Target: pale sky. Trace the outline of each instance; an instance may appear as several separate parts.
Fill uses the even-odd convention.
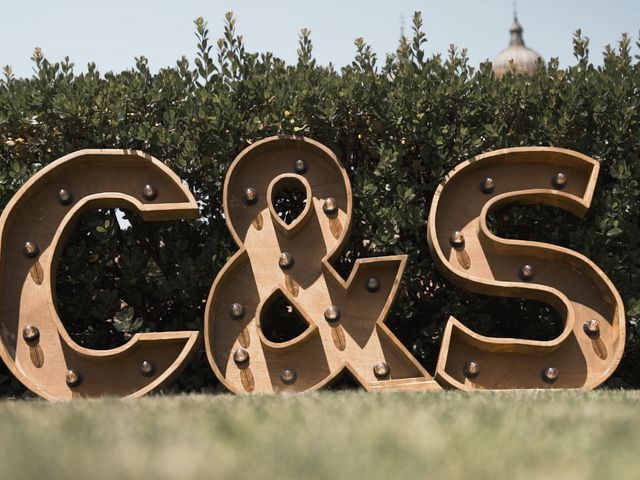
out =
[[[11,65],[17,77],[32,74],[31,54],[37,45],[51,62],[69,56],[78,70],[85,70],[88,61],[94,61],[102,73],[132,68],[136,56],[143,55],[148,58],[152,70],[171,65],[184,54],[192,64],[196,49],[193,20],[201,15],[208,21],[213,40],[221,36],[225,11],[233,10],[237,16],[237,32],[244,36],[248,51],[269,51],[291,63],[295,63],[298,33],[304,26],[311,30],[315,57],[320,64],[332,63],[338,67],[350,63],[354,57],[354,39],[362,36],[380,56],[381,64],[385,53],[396,50],[403,17],[406,33],[410,34],[412,12],[419,10],[423,13],[428,53],[446,53],[449,43],[468,50],[472,65],[491,58],[508,44],[513,5],[511,0],[472,0],[442,1],[420,0],[371,1],[325,0],[321,2],[280,0],[263,1],[249,0],[103,0],[99,2],[88,0],[0,0],[0,65]],[[519,20],[523,26],[525,43],[545,58],[558,57],[563,67],[574,63],[571,39],[575,29],[580,28],[591,40],[591,60],[600,65],[604,45],[616,43],[624,31],[633,37],[635,54],[640,54],[636,44],[640,27],[640,0],[519,0],[517,6]]]

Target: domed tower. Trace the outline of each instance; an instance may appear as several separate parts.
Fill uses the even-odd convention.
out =
[[[497,54],[492,63],[492,67],[495,74],[500,79],[505,73],[511,69],[520,74],[530,74],[534,73],[537,67],[537,63],[541,56],[535,51],[526,47],[522,35],[523,29],[518,21],[516,13],[514,11],[514,20],[510,29],[511,38],[508,47]]]

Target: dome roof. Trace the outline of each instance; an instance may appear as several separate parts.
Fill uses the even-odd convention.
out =
[[[514,20],[510,29],[511,37],[508,47],[497,54],[492,63],[493,70],[498,78],[502,77],[512,67],[516,73],[530,74],[536,71],[538,61],[542,57],[535,51],[526,47],[522,35],[523,29],[517,19],[514,15]]]

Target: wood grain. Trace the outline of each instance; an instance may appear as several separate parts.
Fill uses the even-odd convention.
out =
[[[576,152],[558,148],[529,147],[498,150],[478,156],[457,166],[437,189],[429,215],[428,240],[434,258],[443,275],[455,284],[473,292],[490,295],[535,299],[549,304],[562,316],[564,323],[563,333],[554,340],[544,341],[485,337],[474,332],[452,317],[447,324],[437,366],[436,378],[445,385],[463,389],[573,388],[591,389],[601,384],[613,373],[623,353],[625,334],[624,307],[619,294],[607,276],[588,258],[569,249],[543,243],[499,238],[488,229],[486,217],[489,213],[513,204],[545,204],[560,207],[580,217],[586,213],[593,195],[599,169],[598,161]],[[453,248],[448,239],[455,230],[464,235],[464,248]],[[534,277],[528,281],[521,280],[520,269],[526,263],[533,267]],[[465,363],[475,361],[480,373],[475,377],[464,374]],[[494,178],[495,190],[486,193],[479,187],[486,177]],[[599,333],[590,336],[585,329],[585,322],[593,320],[599,325]],[[549,368],[557,369],[557,378],[553,383],[544,379],[542,372]],[[559,171],[566,175],[567,182],[562,188],[552,180]],[[460,252],[465,252],[464,261],[460,261]]]
[[[140,396],[169,381],[185,366],[197,343],[199,331],[136,334],[127,344],[108,350],[98,350],[81,347],[71,339],[61,322],[56,311],[55,284],[57,262],[79,216],[90,209],[124,207],[138,211],[144,220],[167,220],[198,217],[198,209],[194,197],[171,170],[158,160],[142,152],[126,150],[82,150],[63,157],[38,172],[15,194],[0,216],[0,356],[17,379],[36,394],[52,400],[102,396]],[[23,339],[23,329],[29,325],[39,330],[39,339],[34,346]],[[23,254],[24,242],[33,242],[40,249],[37,256],[30,258]],[[81,383],[73,388],[68,385],[65,378],[69,369],[81,375]],[[145,376],[140,371],[141,362],[151,361],[155,368],[151,375]],[[150,200],[142,194],[147,183],[156,189],[157,198]],[[59,202],[59,189],[66,189],[73,197],[71,202]]]
[[[406,262],[404,255],[357,260],[350,277],[344,281],[329,263],[338,255],[348,237],[352,218],[352,194],[347,174],[333,153],[319,142],[298,137],[273,137],[261,141],[244,150],[233,162],[226,177],[224,189],[224,213],[229,230],[240,249],[227,263],[215,280],[208,299],[205,316],[205,344],[209,361],[216,375],[227,388],[236,393],[303,392],[322,388],[346,370],[368,390],[408,389],[417,390],[441,389],[435,381],[383,323],[397,293]],[[267,339],[260,324],[270,303],[276,297],[283,297],[307,323],[306,331],[294,338],[280,343]],[[296,184],[306,195],[307,201],[301,214],[290,225],[283,222],[273,206],[274,191]],[[289,270],[282,270],[277,263],[281,252],[290,252],[295,262]],[[245,348],[250,358],[248,365],[236,365],[232,354],[239,348]],[[387,378],[377,378],[372,367],[379,362],[387,363],[390,372]],[[338,307],[340,315],[338,322],[328,322],[324,316],[325,310],[332,305]],[[339,209],[331,215],[322,209],[327,198],[334,198]],[[231,303],[240,303],[244,309],[243,318],[235,319],[230,313]],[[244,192],[250,186],[258,192],[255,203],[246,202]],[[379,281],[379,289],[373,293],[366,288],[367,280],[372,277]],[[294,168],[297,159],[305,161],[306,169],[301,173]],[[253,381],[248,381],[248,371]]]

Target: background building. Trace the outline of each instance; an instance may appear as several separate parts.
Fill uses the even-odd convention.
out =
[[[516,73],[531,74],[536,70],[538,61],[542,58],[536,51],[525,46],[522,34],[523,30],[517,18],[517,14],[514,13],[514,20],[510,29],[511,38],[508,47],[497,54],[492,63],[494,72],[498,78],[502,77],[509,69],[513,69]]]

